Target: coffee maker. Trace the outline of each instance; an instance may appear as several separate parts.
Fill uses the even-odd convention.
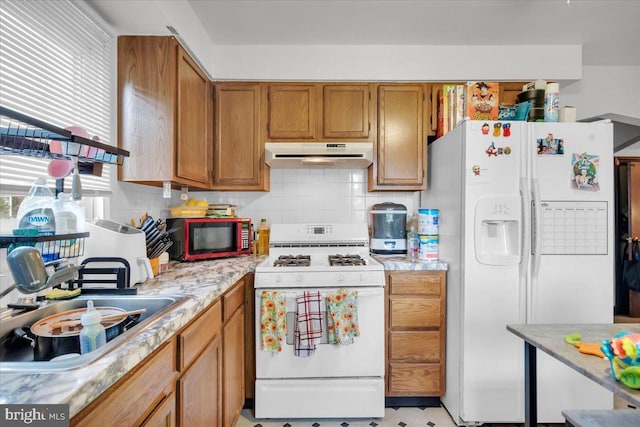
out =
[[[405,205],[389,202],[372,205],[371,214],[371,229],[370,252],[378,254],[406,254],[406,228],[407,210]]]

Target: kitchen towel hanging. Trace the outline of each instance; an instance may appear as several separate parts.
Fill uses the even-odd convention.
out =
[[[329,343],[336,343],[344,346],[354,343],[354,337],[360,336],[358,325],[357,304],[357,291],[348,292],[346,289],[338,289],[338,291],[326,294],[327,320],[327,326]]]
[[[279,292],[275,291],[263,291],[261,298],[261,349],[264,351],[277,352],[281,352],[282,348],[282,342],[286,333],[285,296]]]
[[[316,349],[316,343],[322,336],[322,314],[320,308],[321,297],[319,291],[306,291],[301,295],[297,295],[297,304],[296,321],[294,325],[294,355],[303,357],[312,356]]]

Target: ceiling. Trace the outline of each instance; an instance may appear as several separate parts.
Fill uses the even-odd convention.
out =
[[[640,0],[496,0],[417,0],[411,1],[353,0],[256,0],[182,0],[190,5],[213,44],[218,45],[551,45],[582,45],[583,65],[640,65],[640,49],[637,44],[640,37]],[[132,3],[139,10],[153,6],[154,1],[85,0],[88,4],[121,33],[136,34],[167,34],[166,23],[155,21],[153,13],[131,13]]]

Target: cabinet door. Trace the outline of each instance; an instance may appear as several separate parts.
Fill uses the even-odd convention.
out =
[[[375,167],[370,168],[369,185],[370,191],[377,190],[421,190],[425,182],[425,153],[426,135],[423,129],[425,93],[425,85],[415,84],[403,84],[401,85],[378,85],[377,112],[378,131]]]
[[[264,163],[264,147],[260,132],[260,84],[248,83],[222,83],[215,86],[215,127],[214,150],[213,181],[212,188],[218,190],[268,190],[268,169]]]
[[[370,134],[370,96],[369,85],[365,84],[352,85],[330,84],[324,84],[323,89],[323,138],[360,139],[368,139]]]
[[[176,69],[176,61],[177,43],[175,39],[168,37],[119,36],[118,43],[118,147],[129,151],[130,155],[118,170],[118,179],[125,181],[169,181],[173,179],[173,148],[175,131]]]
[[[256,368],[255,363],[255,323],[254,319],[255,309],[254,273],[250,273],[245,276],[245,323],[244,327],[245,345],[245,399],[254,399]]]
[[[177,139],[175,147],[176,151],[176,177],[183,179],[186,184],[192,183],[208,188],[210,180],[212,135],[210,113],[212,100],[208,78],[199,68],[182,47],[178,48],[178,80],[177,103]]]
[[[224,327],[223,336],[223,382],[224,386],[223,405],[223,427],[233,427],[237,420],[244,405],[244,308],[240,308],[233,315]]]
[[[178,382],[179,401],[178,406],[178,425],[183,427],[205,425],[213,427],[221,426],[221,415],[222,379],[221,375],[222,361],[221,337],[217,335],[209,344]]]
[[[269,138],[277,140],[284,139],[302,140],[307,139],[315,139],[317,134],[317,86],[312,84],[304,85],[281,85],[271,84],[268,88],[268,121],[267,126]]]
[[[141,427],[174,427],[176,424],[176,406],[175,393],[173,393],[165,399],[143,423]]]

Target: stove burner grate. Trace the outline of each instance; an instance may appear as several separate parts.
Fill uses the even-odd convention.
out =
[[[310,266],[311,260],[310,262],[311,255],[281,255],[274,261],[273,266],[276,267],[289,267]]]
[[[362,266],[366,265],[366,261],[359,255],[343,255],[338,254],[338,255],[328,255],[329,264],[332,266]]]

